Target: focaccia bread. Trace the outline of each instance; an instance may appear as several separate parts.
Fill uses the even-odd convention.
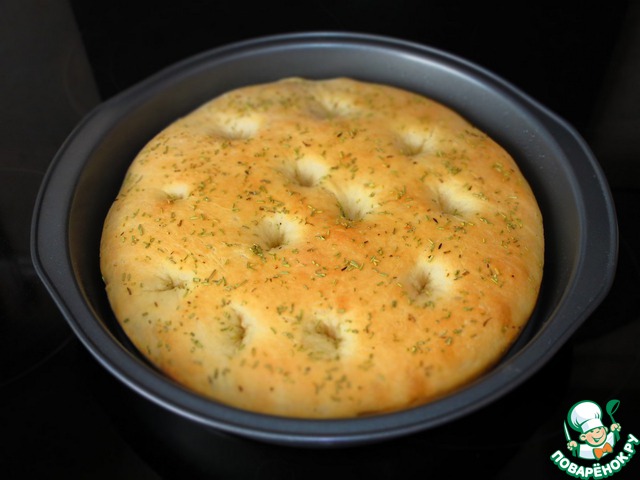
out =
[[[393,87],[342,78],[315,80],[291,78],[245,87],[223,94],[174,122],[152,139],[133,161],[105,221],[101,245],[101,267],[110,304],[124,331],[141,353],[161,371],[185,387],[224,404],[256,412],[301,418],[344,418],[396,411],[429,402],[464,386],[495,365],[519,335],[532,313],[542,281],[544,247],[542,216],[532,190],[510,153],[451,109],[419,95]]]

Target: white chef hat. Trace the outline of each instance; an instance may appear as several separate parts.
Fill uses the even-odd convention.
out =
[[[601,419],[602,415],[602,411],[597,403],[590,401],[582,401],[575,404],[571,409],[568,415],[568,419],[573,429],[580,432],[585,433],[595,428],[604,426]]]

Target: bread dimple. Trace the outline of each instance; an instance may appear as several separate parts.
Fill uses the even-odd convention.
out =
[[[395,88],[343,78],[314,81],[290,77],[276,82],[246,87],[226,93],[171,124],[148,143],[133,162],[106,219],[101,244],[101,267],[113,313],[140,352],[171,378],[205,396],[239,408],[276,415],[312,418],[352,417],[399,410],[437,399],[470,382],[496,364],[519,334],[532,312],[541,286],[544,252],[542,217],[531,188],[508,152],[449,108],[424,97]]]

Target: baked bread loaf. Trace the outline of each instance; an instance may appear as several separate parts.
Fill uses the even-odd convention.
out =
[[[101,267],[110,304],[118,321],[135,346],[159,370],[189,389],[233,407],[274,415],[303,418],[346,418],[394,411],[430,402],[466,385],[496,364],[516,339],[533,312],[542,279],[544,252],[542,216],[531,188],[510,154],[454,111],[437,102],[398,88],[342,78],[322,80],[290,79],[240,88],[214,99],[174,122],[152,139],[134,159],[106,219],[101,244]]]

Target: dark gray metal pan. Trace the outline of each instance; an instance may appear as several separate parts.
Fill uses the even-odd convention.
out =
[[[32,255],[37,272],[76,335],[101,365],[128,387],[172,417],[193,426],[277,444],[321,447],[363,444],[392,439],[445,424],[488,405],[527,380],[553,357],[609,292],[617,262],[617,224],[611,195],[604,175],[586,143],[570,125],[507,82],[479,66],[442,51],[393,38],[354,33],[314,32],[273,36],[238,43],[205,52],[162,71],[98,106],[76,127],[52,161],[37,199],[32,224]],[[453,108],[504,146],[514,157],[533,188],[543,213],[546,239],[545,271],[541,293],[534,315],[522,335],[500,364],[476,381],[445,398],[414,409],[367,418],[313,421],[273,417],[242,411],[207,400],[180,387],[151,367],[124,338],[109,308],[99,270],[99,243],[103,219],[135,154],[158,130],[208,99],[235,87],[289,77],[325,78],[343,76],[393,85],[427,95]]]

